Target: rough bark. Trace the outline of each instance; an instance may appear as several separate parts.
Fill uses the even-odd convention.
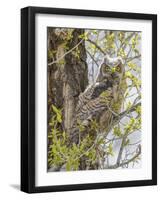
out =
[[[84,29],[73,29],[71,36],[71,39],[67,39],[68,33],[69,31],[71,34],[71,29],[62,29],[48,28],[48,63],[50,63],[54,60],[58,60],[60,57],[64,58],[53,64],[48,66],[48,123],[52,116],[51,111],[51,105],[54,104],[57,108],[62,109],[63,113],[63,128],[69,135],[72,122],[76,104],[77,103],[79,94],[84,91],[84,90],[88,84],[88,70],[86,62],[85,42],[83,41],[77,46],[77,50],[80,55],[76,56],[73,51],[63,57],[66,52],[76,46],[81,40],[80,35],[84,33]],[[50,128],[48,125],[48,133]],[[50,144],[50,140],[48,140],[48,144]]]

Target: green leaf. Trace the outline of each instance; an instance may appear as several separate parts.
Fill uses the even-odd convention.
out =
[[[84,125],[79,121],[77,121],[77,125],[79,129],[80,132],[83,132],[85,129]]]
[[[127,64],[130,69],[135,69],[136,68],[136,64],[132,62],[128,62]]]
[[[141,112],[141,106],[137,106],[136,109],[136,111],[140,116]]]
[[[128,103],[126,105],[126,109],[129,110],[131,108],[132,104],[129,100]]]
[[[69,171],[71,170],[71,166],[69,162],[67,162],[66,166],[66,170]]]
[[[114,127],[114,135],[118,137],[120,137],[122,134],[121,129],[118,127]]]
[[[107,148],[107,151],[109,155],[114,156],[112,143],[110,143]]]
[[[62,115],[61,110],[56,107],[57,106],[52,105],[52,108],[55,113],[56,113],[57,117],[57,120],[60,124],[62,121]]]
[[[66,139],[66,135],[65,131],[63,131],[62,135],[63,137],[64,142]]]
[[[118,56],[121,56],[122,58],[126,58],[126,54],[123,48],[120,48],[119,53],[118,51]]]
[[[128,78],[132,78],[132,73],[130,71],[126,71],[128,72],[125,72],[125,77]]]
[[[84,153],[86,154],[84,155],[89,156],[89,152],[88,151]]]
[[[79,34],[79,38],[81,38],[85,40],[89,39],[88,38],[88,32],[86,32],[84,33],[80,35]]]

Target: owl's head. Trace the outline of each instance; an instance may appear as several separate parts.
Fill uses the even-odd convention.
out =
[[[110,58],[109,55],[106,55],[103,60],[102,64],[100,66],[99,73],[97,79],[97,81],[101,81],[105,80],[119,82],[121,78],[122,77],[124,72],[123,61],[121,57]]]

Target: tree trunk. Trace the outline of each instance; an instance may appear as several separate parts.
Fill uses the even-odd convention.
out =
[[[70,134],[70,130],[72,123],[74,113],[76,104],[77,103],[79,94],[84,91],[88,83],[88,69],[86,61],[85,41],[80,42],[81,40],[80,35],[84,33],[84,29],[68,29],[48,28],[48,63],[52,64],[48,64],[48,125],[52,116],[52,111],[51,104],[55,105],[57,108],[62,109],[63,115],[63,125],[62,129],[68,134]],[[68,54],[67,52],[77,45],[79,42],[80,44]],[[52,141],[48,140],[48,147],[51,142]],[[54,62],[52,65],[53,60],[57,60],[59,62]],[[49,124],[48,126],[48,134],[50,131]],[[70,34],[70,39],[69,37]]]

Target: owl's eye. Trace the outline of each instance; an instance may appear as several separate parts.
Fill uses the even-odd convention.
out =
[[[121,68],[118,66],[117,65],[116,70],[117,72],[121,72]]]
[[[111,70],[108,65],[107,67],[106,65],[105,70],[107,72],[111,72]]]

